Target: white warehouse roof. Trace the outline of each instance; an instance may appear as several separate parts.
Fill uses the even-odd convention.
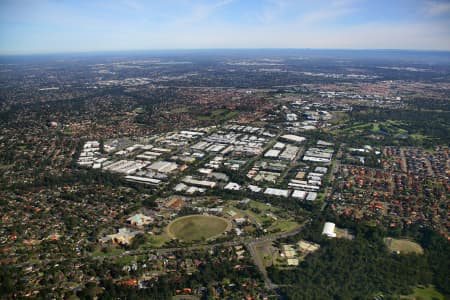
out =
[[[272,150],[268,150],[265,154],[264,157],[271,157],[273,158],[278,157],[279,153],[280,155],[280,150],[270,149]]]
[[[292,197],[295,198],[299,199],[304,200],[307,194],[307,192],[306,191],[298,190],[294,190],[293,194],[292,192]]]
[[[306,140],[306,138],[300,136],[289,134],[287,134],[280,137],[283,139],[291,142],[300,143]]]
[[[285,198],[289,197],[289,195],[290,191],[288,190],[279,189],[275,188],[266,188],[264,194],[272,195],[285,197]]]

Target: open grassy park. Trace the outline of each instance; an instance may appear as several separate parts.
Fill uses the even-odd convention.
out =
[[[175,238],[186,241],[192,241],[197,240],[208,239],[217,236],[230,229],[231,229],[231,223],[226,219],[214,216],[202,215],[190,215],[188,216],[180,217],[171,222],[167,227],[167,231],[170,237]]]
[[[423,254],[423,248],[418,244],[412,241],[405,239],[404,239],[385,238],[385,242],[387,246],[391,251],[395,252],[406,253],[410,253]]]
[[[251,200],[251,201],[247,203],[247,208],[243,209],[239,209],[237,206],[237,201],[232,202],[233,205],[230,205],[225,208],[225,212],[232,211],[237,214],[236,217],[245,217],[249,219],[251,223],[256,224],[262,224],[267,223],[266,228],[269,233],[284,231],[288,231],[296,227],[299,224],[291,217],[280,217],[279,213],[283,211],[280,208],[263,203]],[[267,214],[271,213],[272,215]]]

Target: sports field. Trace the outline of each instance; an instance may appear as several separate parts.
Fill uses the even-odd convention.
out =
[[[221,234],[225,231],[230,230],[232,226],[230,222],[226,219],[214,216],[202,215],[190,215],[188,216],[180,217],[171,222],[167,227],[167,231],[170,237],[177,238],[181,240],[188,241],[207,239],[217,236]]]
[[[394,252],[406,253],[410,253],[423,254],[423,248],[418,244],[409,240],[405,239],[404,239],[385,238],[384,240],[389,249]]]

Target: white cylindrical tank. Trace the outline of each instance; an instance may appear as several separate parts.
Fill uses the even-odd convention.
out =
[[[324,225],[323,231],[322,233],[323,235],[327,235],[329,237],[336,237],[335,228],[335,224],[331,222],[326,222]]]

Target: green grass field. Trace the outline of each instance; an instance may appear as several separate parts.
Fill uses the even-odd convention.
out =
[[[401,300],[444,300],[444,296],[436,290],[434,286],[430,286],[426,287],[422,286],[419,286],[414,289],[414,293],[412,295],[404,296],[401,297]]]
[[[385,238],[384,240],[386,244],[391,251],[403,253],[412,253],[423,254],[423,248],[418,244],[409,240],[405,239],[404,239]]]
[[[267,205],[267,204],[259,202],[252,200],[249,203],[249,207],[261,209],[259,210],[265,210],[275,212],[279,211],[280,209],[276,207]]]
[[[171,222],[167,227],[167,231],[170,237],[174,237],[186,241],[192,241],[197,240],[208,239],[213,237],[219,235],[225,231],[231,229],[231,223],[227,220],[223,218],[213,216],[199,215],[191,215],[178,218]]]
[[[278,220],[274,222],[268,229],[269,232],[275,232],[282,231],[280,232],[288,231],[298,226],[298,223],[294,221],[286,220]]]
[[[165,242],[169,240],[168,234],[164,232],[160,235],[149,235],[147,238],[147,242],[140,247],[141,249],[154,248],[158,248],[163,246]]]

